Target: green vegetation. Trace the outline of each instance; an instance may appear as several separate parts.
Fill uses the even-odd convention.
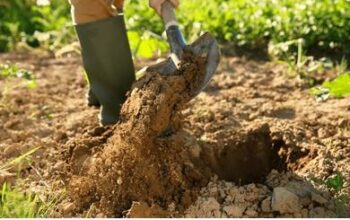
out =
[[[22,192],[17,188],[13,188],[4,182],[1,190],[0,199],[0,218],[21,217],[37,217],[37,209],[38,197],[28,194]],[[4,176],[9,173],[8,170],[15,167],[15,166],[19,166],[24,163],[29,161],[31,155],[39,149],[36,148],[26,153],[21,156],[10,161],[0,167],[0,175]]]
[[[12,217],[20,218],[24,218],[45,217],[45,209],[44,205],[40,204],[40,200],[36,195],[32,195],[28,194],[22,192],[17,189],[11,189],[11,187],[4,183],[0,196],[1,196],[0,207],[0,218],[14,218]]]
[[[298,40],[293,40],[281,43],[275,44],[270,44],[268,50],[271,58],[277,62],[286,64],[288,67],[287,74],[292,77],[299,76],[303,79],[307,80],[316,74],[324,72],[325,69],[333,69],[333,62],[325,58],[319,60],[315,60],[313,56],[308,56],[305,54],[304,43],[305,43],[303,39],[296,39]],[[296,46],[297,50],[295,54],[290,51],[290,47]],[[312,85],[313,83],[312,81],[308,82]]]
[[[349,0],[285,0],[281,1],[275,0],[234,0],[182,0],[178,13],[178,18],[184,33],[189,42],[194,40],[205,31],[211,32],[222,44],[229,43],[237,47],[248,49],[256,49],[267,52],[272,60],[286,64],[288,68],[285,72],[292,77],[299,76],[311,86],[315,86],[314,75],[337,68],[331,60],[326,58],[316,59],[310,55],[311,52],[334,53],[346,56],[350,54],[350,6]],[[0,0],[0,51],[7,51],[37,47],[43,48],[51,51],[58,55],[68,51],[76,51],[76,44],[77,40],[72,26],[68,1],[52,0]],[[148,1],[126,0],[125,14],[130,42],[134,56],[147,58],[162,54],[168,50],[168,46],[165,40],[164,28],[160,18],[148,5]],[[312,89],[311,93],[323,99],[330,97],[345,97],[349,92],[347,79],[349,74],[342,74],[339,79],[330,82],[326,82],[321,86]],[[30,72],[20,70],[14,65],[7,64],[0,67],[1,77],[6,75],[24,78],[29,87],[35,87],[35,80]],[[346,67],[335,71],[339,74],[345,72]]]
[[[311,89],[311,94],[315,95],[317,97],[321,100],[325,100],[329,97],[342,98],[350,95],[350,72],[340,74],[337,78],[331,81],[326,81],[320,86],[315,87]]]
[[[317,178],[313,178],[312,181],[317,185],[322,185],[326,186],[329,190],[331,190],[335,192],[334,200],[335,206],[335,211],[339,217],[346,217],[349,215],[350,199],[348,194],[342,192],[345,186],[345,180],[343,174],[338,171],[332,175],[325,180],[324,180]]]
[[[323,83],[322,87],[328,89],[331,96],[340,98],[345,96],[350,95],[350,72],[346,73],[345,73],[339,76],[335,79],[331,81],[327,81],[324,83]]]
[[[74,31],[70,28],[65,28],[70,25],[69,10],[67,3],[59,0],[50,0],[48,5],[44,5],[36,4],[43,1],[27,0],[0,0],[0,20],[2,21],[0,24],[0,51],[6,51],[28,46],[35,47],[39,46],[48,47],[47,49],[53,50],[60,45],[66,44],[74,39]]]
[[[339,172],[338,171],[335,175],[328,178],[325,183],[328,188],[336,190],[337,192],[341,191],[344,186],[344,179],[341,173]]]
[[[183,0],[178,15],[180,22],[187,37],[192,40],[204,31],[208,31],[214,34],[220,42],[232,42],[236,45],[260,49],[266,49],[269,43],[278,43],[285,42],[297,39],[304,39],[306,50],[314,48],[336,51],[343,51],[350,52],[350,46],[349,40],[350,32],[350,16],[347,12],[350,8],[349,2],[345,0],[340,0],[336,1],[330,0],[285,0],[281,1],[273,0],[237,0],[233,1],[227,0]],[[162,27],[158,19],[147,7],[145,2],[131,1],[130,8],[126,8],[126,14],[128,18],[128,26],[134,30],[148,30],[160,35],[162,32]]]
[[[3,77],[4,78],[14,77],[22,79],[25,81],[27,87],[31,89],[35,88],[37,85],[35,78],[32,72],[30,71],[19,68],[18,66],[14,64],[7,63],[5,64],[0,64],[0,81]]]
[[[350,3],[346,0],[257,0],[182,0],[178,15],[181,26],[188,40],[192,41],[205,31],[211,32],[221,43],[230,42],[239,47],[267,50],[269,46],[281,43],[302,39],[306,53],[316,49],[329,52],[350,53]],[[34,47],[41,46],[51,50],[57,49],[75,41],[74,31],[71,26],[68,1],[52,0],[48,1],[49,5],[42,4],[46,1],[24,0],[0,0],[0,51],[6,51],[16,49],[25,44]],[[130,39],[134,54],[148,58],[156,53],[160,53],[167,49],[163,33],[163,27],[158,16],[148,6],[148,1],[128,0],[126,4],[125,12]],[[289,49],[295,52],[297,51],[297,45],[291,45]]]
[[[335,198],[335,206],[336,212],[339,216],[343,217],[347,217],[348,215],[348,208],[350,204],[350,199],[348,195],[346,194],[342,194],[341,192],[344,187],[345,183],[343,175],[339,172],[336,172],[335,174],[326,179],[327,180],[323,183],[327,186],[327,188],[334,190],[337,194]]]
[[[314,177],[312,180],[316,185],[322,185],[326,186],[329,190],[335,190],[335,192],[339,193],[343,189],[345,184],[344,177],[341,172],[337,171],[326,179],[325,180]]]
[[[0,194],[0,218],[37,218],[48,217],[53,208],[57,205],[57,202],[62,200],[62,198],[50,198],[45,202],[40,199],[38,195],[31,193],[24,192],[20,187],[16,186],[12,187],[5,183],[2,187]]]
[[[40,199],[38,195],[32,193],[24,192],[18,184],[11,186],[5,182],[0,190],[0,218],[14,218],[12,217],[22,218],[47,217],[49,213],[56,204],[62,198],[50,198],[45,202]],[[0,166],[0,176],[6,176],[10,170],[21,170],[21,166],[25,163],[31,163],[31,156],[41,147],[37,147],[18,157],[13,159],[6,163]]]
[[[22,164],[26,162],[30,162],[30,156],[36,152],[36,151],[40,149],[40,147],[37,147],[33,149],[18,157],[13,159],[6,163],[0,166],[0,174],[8,171],[8,170],[13,168],[17,166],[21,166]]]

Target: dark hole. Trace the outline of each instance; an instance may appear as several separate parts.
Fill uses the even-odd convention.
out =
[[[269,128],[267,125],[255,130],[239,134],[239,138],[232,138],[232,142],[225,146],[219,146],[218,144],[206,143],[203,146],[202,155],[202,159],[206,161],[213,171],[222,179],[234,182],[238,184],[261,183],[265,181],[266,177],[271,171],[273,169],[280,171],[286,170],[288,166],[284,156],[280,156],[280,149],[286,145],[282,140],[273,141],[271,137]]]

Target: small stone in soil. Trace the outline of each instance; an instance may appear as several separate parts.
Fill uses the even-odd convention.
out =
[[[233,205],[227,206],[222,209],[227,213],[228,217],[232,217],[237,218],[242,217],[244,212],[244,209],[238,206]]]
[[[262,201],[261,206],[261,210],[264,212],[270,212],[271,210],[271,197],[268,197]]]
[[[298,196],[284,188],[285,187],[277,187],[273,189],[272,201],[271,205],[273,210],[276,211],[280,212],[282,214],[292,213],[296,213],[300,211],[301,207]]]

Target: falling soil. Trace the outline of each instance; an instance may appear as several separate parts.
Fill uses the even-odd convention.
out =
[[[10,61],[19,63],[20,67],[33,71],[37,79],[37,88],[29,90],[20,78],[0,79],[0,165],[27,152],[35,147],[40,147],[27,162],[0,173],[0,183],[12,183],[24,191],[37,194],[41,201],[55,201],[56,206],[48,213],[51,217],[97,217],[114,216],[139,217],[348,217],[350,212],[348,199],[350,195],[350,151],[348,147],[350,139],[350,99],[330,99],[325,102],[318,102],[308,93],[308,89],[303,82],[295,78],[289,78],[284,74],[286,67],[279,64],[250,60],[240,57],[225,57],[213,79],[206,90],[190,101],[192,80],[199,82],[192,73],[197,69],[199,60],[184,63],[178,74],[170,77],[162,77],[155,71],[149,73],[134,85],[123,108],[121,123],[112,127],[99,127],[97,118],[98,110],[85,105],[83,97],[87,87],[79,57],[56,58],[43,54],[0,54],[0,62]],[[334,178],[337,173],[341,174],[344,184],[339,191],[327,186],[326,181]],[[136,61],[137,69],[154,63],[154,61]],[[6,81],[6,90],[2,87]]]
[[[186,140],[179,130],[179,113],[183,108],[184,104],[188,102],[191,96],[191,83],[204,65],[204,59],[194,59],[190,56],[185,56],[185,59],[177,73],[171,76],[164,77],[156,72],[147,73],[142,79],[135,83],[121,111],[121,122],[114,128],[114,133],[102,151],[86,159],[78,175],[71,178],[70,189],[76,206],[82,210],[88,208],[91,203],[96,203],[96,213],[105,216],[121,216],[123,211],[131,206],[132,201],[141,201],[166,207],[174,201],[184,209],[192,203],[195,197],[191,189],[207,184],[210,174],[198,158],[193,158],[190,153],[191,149],[185,147]],[[169,132],[178,132],[170,135]]]

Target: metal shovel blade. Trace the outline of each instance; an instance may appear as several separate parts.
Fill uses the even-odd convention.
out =
[[[212,78],[216,71],[220,61],[220,50],[217,41],[209,33],[205,33],[205,34],[201,36],[193,43],[185,48],[189,51],[196,56],[206,58],[204,63],[205,67],[197,69],[202,69],[205,73],[197,73],[201,77],[197,78],[198,82],[192,82],[196,85],[200,85],[193,91],[193,96],[197,95],[203,90],[204,90]]]
[[[196,86],[190,86],[195,90],[191,91],[192,98],[196,96],[203,90],[204,90],[212,78],[216,71],[220,61],[220,50],[217,41],[208,33],[206,33],[201,36],[194,42],[191,44],[186,46],[184,49],[185,52],[188,52],[197,57],[205,59],[204,67],[198,67],[198,70],[203,70],[204,72],[199,72],[195,73],[200,77],[193,77],[197,80],[191,83]],[[165,76],[173,75],[178,69],[178,65],[179,61],[182,62],[177,56],[175,59],[174,54],[168,57],[167,60],[151,66],[147,68],[147,72],[148,71],[154,72],[155,71]]]

